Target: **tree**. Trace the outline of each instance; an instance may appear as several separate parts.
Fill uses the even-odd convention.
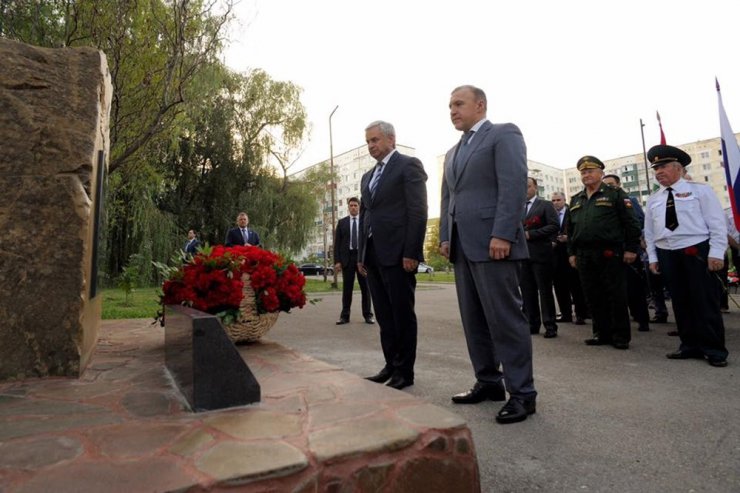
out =
[[[216,63],[222,45],[224,28],[231,15],[232,1],[200,0],[4,0],[0,5],[1,18],[0,35],[27,43],[49,47],[93,46],[106,53],[113,87],[110,130],[111,150],[109,169],[110,174],[132,162],[137,153],[156,136],[169,130],[182,110],[183,103],[197,94],[192,91],[192,83],[199,73]],[[216,5],[222,6],[217,13]]]

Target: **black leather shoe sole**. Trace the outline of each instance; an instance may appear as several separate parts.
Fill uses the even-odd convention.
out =
[[[349,322],[349,320],[344,319],[340,319],[340,320],[336,322],[336,325],[341,325],[350,323]]]
[[[553,338],[557,337],[557,331],[553,330],[547,330],[544,334],[543,338]]]
[[[629,343],[623,342],[615,342],[611,345],[615,348],[621,350],[625,350],[629,349]]]
[[[386,386],[399,390],[405,388],[414,384],[414,381],[411,379],[400,377],[395,377],[395,376],[389,380],[386,384]]]
[[[504,388],[501,386],[489,385],[484,386],[478,384],[468,391],[452,396],[452,402],[458,404],[475,404],[485,401],[483,400],[502,401],[506,400],[506,394]]]
[[[728,364],[726,360],[710,359],[708,359],[709,366],[710,365],[714,367],[726,367]]]
[[[528,416],[536,412],[536,404],[534,400],[528,401],[523,401],[515,398],[511,398],[498,413],[496,417],[496,421],[501,424],[506,424],[524,421]]]
[[[693,353],[689,351],[681,351],[679,350],[665,355],[669,359],[679,360],[692,359],[699,359],[703,358],[703,355],[699,353]]]
[[[391,371],[386,369],[382,369],[378,374],[372,376],[366,377],[366,381],[367,380],[377,383],[384,383],[388,381],[393,376]]]
[[[366,318],[365,321],[366,324],[375,324],[375,320],[372,318]]]
[[[607,345],[612,344],[610,343],[612,342],[603,340],[597,337],[596,337],[584,340],[584,343],[589,346],[596,346]]]

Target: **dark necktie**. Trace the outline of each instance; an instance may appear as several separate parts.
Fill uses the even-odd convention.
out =
[[[666,202],[665,225],[666,228],[673,231],[679,226],[677,215],[673,193],[672,194],[673,189],[670,187],[667,188],[668,193],[668,197]]]
[[[356,218],[352,218],[351,237],[350,246],[351,250],[356,250],[357,248],[357,222]]]
[[[373,176],[369,185],[369,189],[372,196],[374,196],[375,190],[378,184],[379,179],[382,174],[384,166],[384,163],[381,161],[377,163],[375,171]]]
[[[248,243],[248,234],[246,228],[244,229],[242,229],[242,233],[244,244]]]
[[[453,168],[457,171],[462,165],[465,159],[468,147],[469,140],[474,132],[471,130],[467,130],[469,131],[465,131],[461,137],[456,153],[453,160]]]

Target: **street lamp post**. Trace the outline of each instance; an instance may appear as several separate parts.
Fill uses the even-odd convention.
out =
[[[643,155],[645,172],[646,180],[646,184],[648,196],[650,195],[651,191],[649,175],[648,166],[645,143],[644,133],[643,129],[645,125],[640,117],[640,124],[642,141]],[[640,193],[641,198],[643,193]],[[639,184],[639,178],[638,180],[638,186]]]
[[[335,245],[336,237],[336,213],[335,200],[336,185],[334,175],[333,150],[332,129],[332,116],[338,108],[338,104],[329,115],[330,154],[331,194],[331,217],[332,239],[332,246]],[[338,288],[336,268],[333,271],[333,282],[330,286],[335,289]],[[326,265],[326,260],[328,252],[325,252],[325,263]],[[336,264],[336,259],[334,259],[334,263]]]

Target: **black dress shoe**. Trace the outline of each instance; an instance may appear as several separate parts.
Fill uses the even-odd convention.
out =
[[[336,325],[341,325],[350,323],[348,319],[340,318],[336,323]]]
[[[555,318],[556,322],[568,323],[572,323],[572,318],[568,317],[568,318],[561,316],[559,316]]]
[[[629,343],[625,342],[613,342],[612,345],[614,348],[622,350],[626,350],[629,349]]]
[[[375,319],[371,316],[365,318],[365,323],[368,324],[375,324]]]
[[[530,415],[536,413],[536,402],[534,399],[528,400],[523,400],[512,396],[499,412],[496,417],[496,421],[502,424],[506,424],[518,422],[525,420]]]
[[[709,364],[710,365],[716,367],[726,367],[728,364],[726,360],[724,359],[712,358],[708,358],[707,360]]]
[[[702,353],[698,352],[686,351],[678,350],[671,353],[666,354],[667,359],[681,359],[679,360],[688,359],[692,359],[696,358],[698,359],[703,358]]]
[[[543,337],[546,338],[553,338],[557,337],[557,330],[555,329],[546,329],[546,330]]]
[[[383,368],[380,372],[372,376],[366,378],[367,380],[378,383],[384,383],[390,379],[393,375],[393,371],[387,368]]]
[[[504,401],[506,398],[506,394],[503,385],[491,384],[483,384],[477,381],[471,390],[452,396],[452,401],[457,404],[474,404],[479,403],[485,400],[500,401]]]
[[[584,319],[582,318],[576,318],[574,325],[585,325],[586,323]]]
[[[667,315],[665,316],[655,316],[648,321],[651,323],[657,323],[662,324],[667,323]]]
[[[592,338],[584,340],[585,345],[594,346],[607,345],[611,343],[611,342],[603,339],[597,336],[592,337]]]
[[[413,385],[414,383],[413,379],[404,377],[398,375],[394,375],[386,384],[386,386],[396,389],[400,390],[409,386]]]

